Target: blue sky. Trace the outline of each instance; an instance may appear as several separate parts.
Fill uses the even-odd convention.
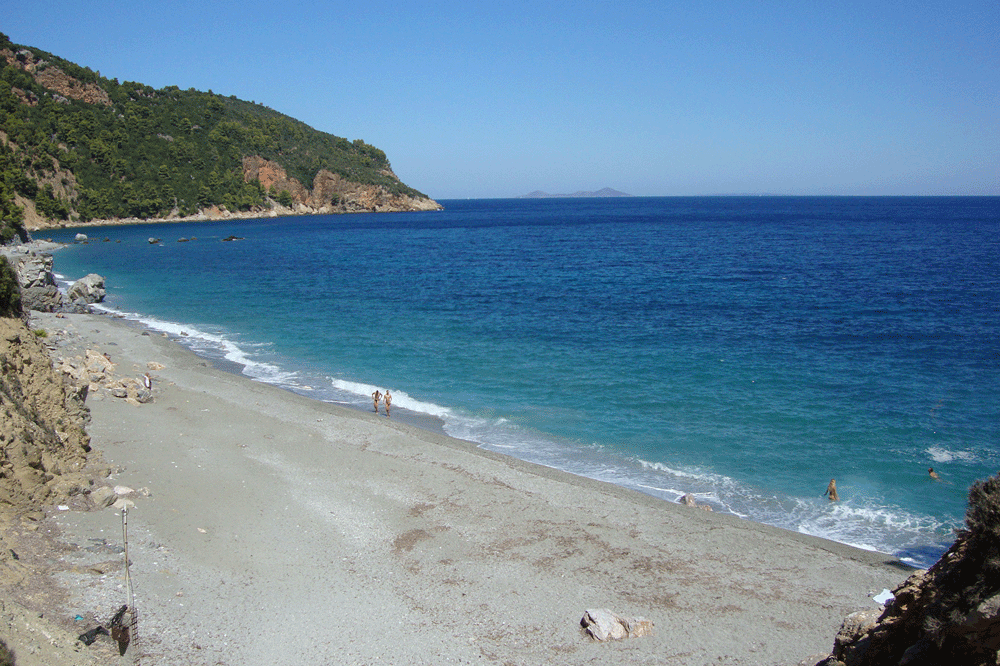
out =
[[[520,2],[307,2],[61,1],[11,3],[0,16],[0,29],[15,43],[38,47],[123,81],[206,90],[260,102],[320,129],[352,140],[359,138],[384,150],[401,180],[437,199],[516,196],[538,189],[556,193],[612,187],[632,194],[655,196],[749,193],[863,195],[1000,194],[1000,2],[992,0],[789,2],[716,1]]]

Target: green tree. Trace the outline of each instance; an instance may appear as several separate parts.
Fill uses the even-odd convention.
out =
[[[10,265],[5,256],[0,256],[0,317],[10,318],[15,317],[20,317],[23,313],[22,308],[20,288],[15,271]]]

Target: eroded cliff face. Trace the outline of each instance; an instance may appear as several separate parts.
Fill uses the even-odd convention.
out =
[[[84,404],[86,391],[70,384],[54,369],[47,348],[20,318],[0,318],[0,521],[6,515],[35,509],[47,502],[53,502],[85,491],[91,483],[83,472],[90,449],[90,439],[84,428],[90,414]]]
[[[388,192],[385,188],[374,185],[364,185],[347,180],[325,169],[320,170],[315,177],[311,191],[297,180],[289,177],[284,169],[277,163],[257,156],[243,158],[243,175],[246,182],[258,179],[266,190],[287,191],[292,195],[294,213],[305,213],[400,212],[441,210],[441,205],[429,198],[420,198]],[[392,171],[385,171],[386,175],[398,180]]]
[[[0,54],[7,62],[31,74],[39,84],[60,96],[93,104],[112,106],[112,101],[106,92],[94,83],[83,83],[66,73],[58,67],[37,57],[33,52],[27,49],[22,49],[15,53],[8,49],[2,49]],[[22,102],[30,105],[38,102],[30,99],[31,95],[21,91]]]

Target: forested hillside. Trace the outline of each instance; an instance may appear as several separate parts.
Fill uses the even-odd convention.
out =
[[[344,182],[376,189],[381,195],[422,200],[427,197],[398,181],[383,151],[360,140],[352,141],[319,131],[262,105],[211,93],[168,87],[157,90],[143,84],[104,78],[98,73],[35,48],[12,44],[6,35],[0,34],[0,217],[0,237],[5,243],[18,234],[24,210],[16,201],[28,202],[41,217],[62,221],[119,218],[148,218],[189,215],[214,206],[232,211],[265,210],[278,203],[287,206],[304,203],[321,171],[344,191]],[[247,157],[280,168],[267,186],[246,168]],[[328,205],[344,204],[336,187],[326,186],[324,193]]]

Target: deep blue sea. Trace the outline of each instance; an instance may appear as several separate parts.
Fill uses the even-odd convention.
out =
[[[395,410],[438,417],[447,433],[505,454],[636,489],[671,502],[690,492],[718,511],[899,556],[914,565],[928,566],[946,549],[963,520],[969,484],[1000,469],[1000,198],[705,197],[445,201],[442,212],[308,217],[72,229],[36,235],[69,242],[81,231],[91,240],[56,252],[55,271],[70,281],[93,271],[106,277],[109,293],[105,307],[170,334],[204,355],[240,363],[247,375],[315,398],[370,410],[372,390],[391,388]],[[830,479],[836,478],[841,501],[833,504],[822,496]]]

